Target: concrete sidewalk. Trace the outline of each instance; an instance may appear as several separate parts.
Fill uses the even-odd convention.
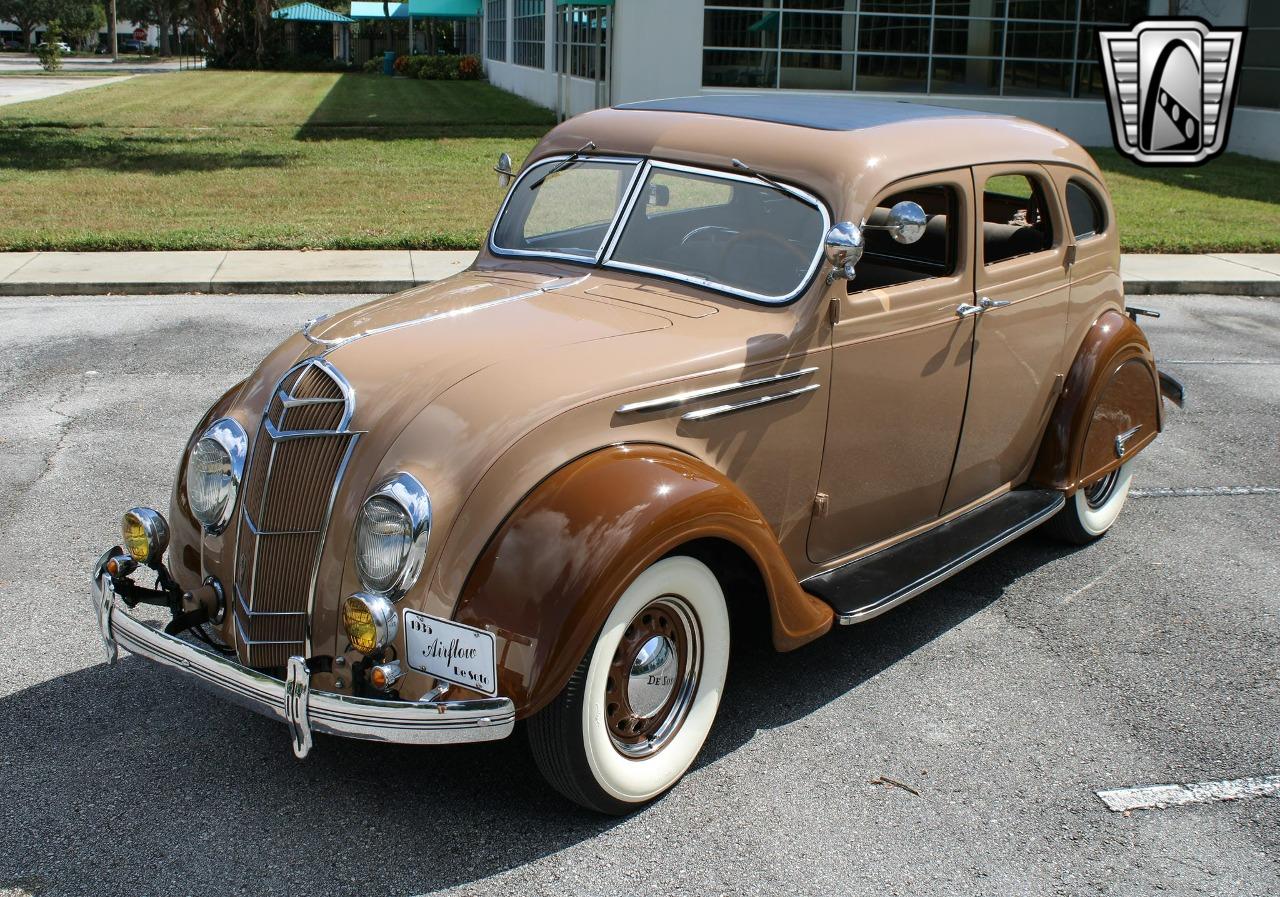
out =
[[[0,295],[76,295],[199,293],[387,293],[448,277],[470,266],[477,253],[469,251],[378,250],[374,251],[212,251],[88,253],[48,252],[0,253]],[[1280,254],[1222,254],[1218,255],[1127,255],[1122,258],[1122,269],[1127,295],[1176,294],[1218,294],[1280,297]]]

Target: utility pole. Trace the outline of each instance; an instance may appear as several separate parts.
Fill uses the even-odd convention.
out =
[[[117,28],[117,0],[108,0],[107,16],[108,20],[107,25],[109,46],[111,53],[113,63],[118,63],[118,41],[116,32]]]

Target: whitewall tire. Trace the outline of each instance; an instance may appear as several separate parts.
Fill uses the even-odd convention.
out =
[[[591,648],[560,695],[547,707],[529,720],[529,739],[537,764],[550,783],[566,797],[588,808],[611,814],[627,813],[659,796],[678,782],[699,754],[714,721],[725,682],[729,652],[729,619],[722,587],[709,566],[690,556],[672,556],[658,561],[641,573],[618,599]]]
[[[1073,544],[1086,544],[1099,538],[1107,532],[1115,522],[1124,507],[1130,490],[1133,473],[1131,461],[1115,469],[1100,479],[1077,490],[1075,494],[1068,498],[1065,506],[1050,523],[1051,533]]]

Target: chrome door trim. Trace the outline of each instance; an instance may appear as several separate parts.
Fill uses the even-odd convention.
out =
[[[769,384],[787,381],[818,372],[818,366],[811,366],[784,373],[726,384],[690,390],[665,396],[625,404],[616,409],[616,414],[625,414],[668,410],[703,399],[735,392]]]

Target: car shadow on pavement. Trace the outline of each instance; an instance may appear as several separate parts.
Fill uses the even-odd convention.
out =
[[[116,668],[100,664],[0,698],[0,802],[6,822],[6,850],[0,852],[0,890],[17,886],[32,894],[279,893],[350,895],[421,893],[493,876],[600,835],[621,822],[572,807],[544,784],[525,746],[522,729],[503,742],[429,749],[367,743],[321,736],[305,763],[291,757],[284,726],[218,700],[144,660],[125,656]],[[1009,583],[1069,550],[1032,535],[890,614],[781,656],[764,645],[738,646],[717,725],[697,767],[709,767],[747,743],[760,730],[790,724],[822,708],[998,600]],[[661,800],[643,813],[666,813]]]

